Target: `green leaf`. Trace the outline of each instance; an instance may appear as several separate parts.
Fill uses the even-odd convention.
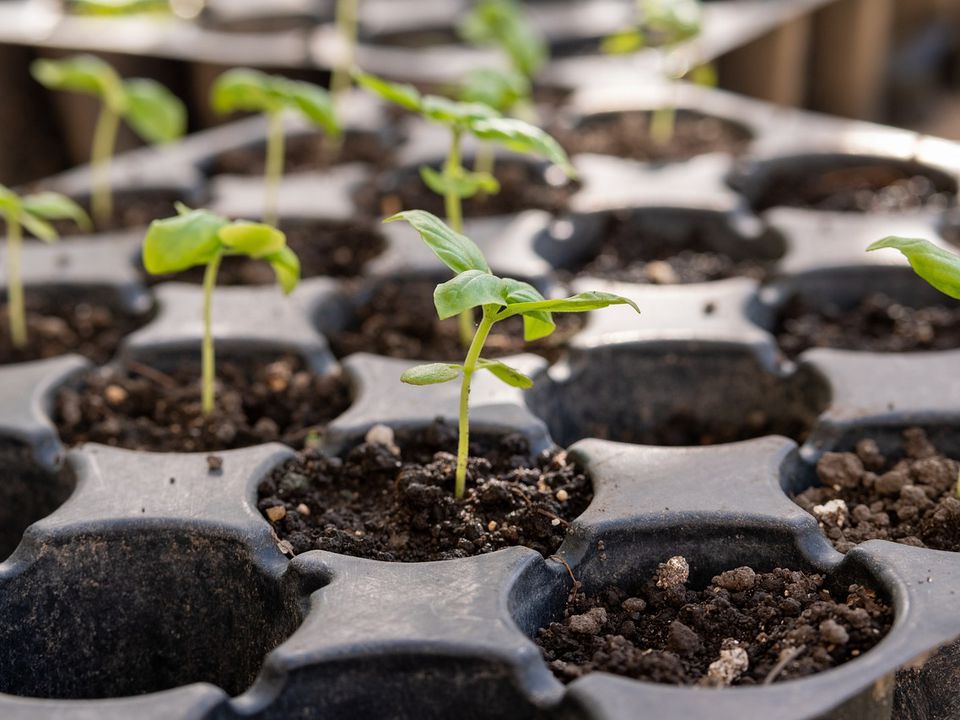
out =
[[[603,39],[600,49],[602,53],[614,55],[621,54],[626,54],[638,51],[647,45],[646,39],[641,31],[636,28],[629,28],[617,32]]]
[[[450,188],[461,198],[469,198],[481,191],[487,194],[497,194],[500,189],[499,183],[494,176],[489,173],[462,170],[454,178],[450,178],[428,166],[421,166],[419,169],[422,180],[431,190],[439,195],[445,195]]]
[[[51,224],[37,216],[26,212],[22,212],[19,219],[24,228],[31,234],[45,242],[53,242],[59,238],[59,234]]]
[[[230,254],[243,254],[255,259],[260,259],[278,252],[286,246],[286,238],[284,233],[269,225],[244,221],[236,221],[221,228],[218,233],[220,241],[230,249]]]
[[[301,265],[298,257],[290,247],[286,246],[280,250],[264,258],[270,263],[275,273],[277,280],[285,294],[292,292],[299,282],[301,273]]]
[[[224,250],[219,235],[220,231],[228,224],[226,220],[205,210],[194,210],[184,214],[162,220],[152,222],[145,237],[143,245],[143,260],[145,268],[149,274],[164,274],[182,271],[192,267],[205,265]]]
[[[185,105],[173,93],[160,83],[147,79],[126,80],[123,85],[127,100],[127,104],[124,118],[138,135],[148,142],[155,144],[170,142],[180,137],[185,133],[187,124],[187,111]]]
[[[69,0],[69,6],[71,13],[83,15],[106,16],[124,16],[151,13],[166,14],[170,12],[170,6],[168,0]]]
[[[389,82],[380,78],[360,71],[354,71],[354,78],[358,85],[392,103],[414,112],[420,112],[422,99],[420,93],[413,85]]]
[[[449,126],[469,127],[473,122],[486,119],[497,118],[500,114],[493,108],[482,103],[474,102],[460,102],[436,95],[428,95],[423,97],[421,105],[421,112],[428,119]]]
[[[18,215],[22,209],[22,202],[19,196],[14,192],[0,183],[0,212],[6,213],[11,212]]]
[[[478,270],[466,270],[448,281],[438,285],[434,292],[434,303],[441,320],[457,315],[466,310],[489,304],[506,305],[506,290],[503,280],[487,272]]]
[[[923,239],[890,236],[869,245],[867,251],[889,248],[899,250],[908,260],[915,273],[936,289],[953,298],[960,299],[960,257],[949,252]]]
[[[702,25],[702,10],[699,0],[644,0],[641,9],[641,17],[644,29],[656,44],[667,46],[675,45],[695,37],[700,33]]]
[[[323,88],[315,84],[299,81],[290,81],[285,84],[284,92],[291,103],[312,123],[322,128],[327,134],[338,137],[341,133],[341,128],[337,120],[333,101],[329,93]]]
[[[507,112],[522,99],[529,97],[531,93],[531,84],[526,76],[516,71],[490,68],[478,68],[469,72],[465,77],[459,93],[459,99],[464,102],[481,103],[503,113]]]
[[[549,311],[531,310],[523,314],[524,332],[524,340],[533,341],[550,335],[557,328]],[[542,294],[531,285],[527,283],[511,279],[506,279],[508,312],[510,307],[522,303],[528,303],[544,301]],[[502,315],[503,318],[511,315]]]
[[[31,64],[31,73],[38,82],[51,89],[71,91],[97,95],[115,112],[120,113],[124,111],[126,101],[119,76],[109,64],[96,56],[84,54],[61,60],[38,59]]]
[[[442,363],[430,363],[413,367],[406,370],[401,374],[401,381],[405,383],[419,386],[443,383],[457,379],[460,375],[462,367],[456,364]]]
[[[534,384],[531,378],[517,370],[499,361],[483,359],[478,359],[478,368],[488,370],[499,379],[509,385],[515,387],[522,389],[530,389]]]
[[[41,192],[23,198],[23,207],[24,211],[41,219],[52,220],[68,219],[73,220],[80,229],[88,232],[93,229],[92,222],[84,209],[77,203],[62,194],[53,192]]]
[[[492,45],[500,47],[510,58],[514,68],[528,77],[533,77],[549,56],[548,46],[542,34],[527,18],[521,5],[513,0],[480,0],[458,26],[458,30],[463,38],[476,45]]]
[[[695,84],[704,87],[716,87],[718,84],[718,77],[716,67],[710,63],[706,63],[695,66],[687,75],[688,79]]]
[[[523,121],[511,118],[491,118],[472,121],[468,128],[473,135],[480,139],[497,143],[511,150],[524,153],[538,155],[561,167],[569,177],[575,177],[576,173],[565,152],[556,140],[539,128]]]
[[[635,302],[627,298],[611,293],[595,291],[588,291],[567,298],[511,303],[508,309],[510,315],[528,313],[532,311],[565,312],[584,312],[614,305],[627,304],[639,313],[639,309]]]
[[[450,228],[440,219],[428,212],[420,210],[403,211],[388,218],[383,222],[390,222],[401,220],[408,222],[443,263],[455,273],[461,273],[468,270],[476,270],[489,273],[489,267],[480,249],[472,240]]]
[[[246,68],[234,68],[220,75],[216,80],[211,91],[211,105],[217,113],[224,114],[241,111],[248,112],[274,112],[283,108],[283,99],[274,90],[274,81],[271,76],[260,71]]]

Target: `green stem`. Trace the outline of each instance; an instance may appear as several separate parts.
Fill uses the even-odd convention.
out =
[[[444,166],[443,173],[446,183],[446,190],[444,194],[444,201],[447,223],[455,232],[462,233],[462,199],[456,189],[454,181],[461,175],[463,170],[461,162],[460,146],[461,132],[459,128],[453,128],[449,153]],[[474,331],[472,310],[466,310],[458,316],[460,341],[464,347],[469,347]]]
[[[493,176],[495,168],[495,152],[493,146],[488,143],[484,143],[478,148],[474,165],[474,171],[477,173],[485,173]],[[485,194],[481,189],[478,193],[478,197],[483,198]]]
[[[8,308],[11,339],[15,348],[25,348],[28,339],[25,312],[24,295],[21,271],[22,228],[19,220],[11,210],[5,214],[7,228],[8,272]]]
[[[265,195],[264,222],[276,228],[279,220],[279,191],[284,165],[284,132],[282,111],[275,111],[268,114],[268,123],[266,157],[265,174]]]
[[[650,136],[654,143],[658,145],[664,145],[670,142],[674,135],[676,110],[674,106],[671,105],[666,107],[661,107],[653,112],[650,123]]]
[[[202,342],[202,394],[201,398],[203,415],[208,416],[213,412],[214,406],[215,360],[212,326],[212,301],[218,271],[222,256],[218,253],[209,263],[205,269],[203,287],[203,314],[204,332]]]
[[[95,128],[91,157],[91,167],[93,191],[91,201],[91,210],[97,225],[102,228],[108,224],[113,214],[113,203],[110,173],[111,160],[114,152],[119,123],[119,114],[109,107],[109,103],[103,103]]]
[[[459,430],[458,449],[455,482],[455,496],[458,500],[465,495],[467,463],[469,450],[469,400],[471,381],[488,335],[495,321],[494,313],[485,309],[479,326],[471,342],[463,367],[459,406]]]
[[[358,0],[337,0],[336,13],[336,27],[340,40],[343,44],[344,53],[335,66],[331,79],[331,89],[335,102],[351,85],[351,72],[355,59],[358,30]]]

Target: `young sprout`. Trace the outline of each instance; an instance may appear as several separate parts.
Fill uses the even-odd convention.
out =
[[[265,113],[268,122],[266,156],[264,221],[276,227],[278,220],[278,205],[279,185],[283,173],[284,145],[283,112],[289,110],[298,112],[309,121],[320,127],[330,136],[339,136],[341,131],[335,115],[331,97],[325,89],[313,84],[244,68],[237,68],[220,75],[214,84],[211,95],[212,106],[216,112],[223,114],[240,111]]]
[[[915,273],[934,288],[954,299],[960,299],[960,257],[923,239],[889,236],[871,244],[866,251],[872,251],[889,248],[898,250],[905,256]],[[960,477],[955,491],[960,498]]]
[[[143,242],[143,262],[148,273],[158,275],[180,272],[198,266],[205,266],[203,289],[202,388],[201,401],[203,415],[209,416],[214,408],[215,358],[212,331],[212,300],[218,269],[224,256],[243,256],[266,261],[272,266],[282,290],[288,294],[296,287],[300,278],[300,265],[298,257],[287,245],[284,233],[268,225],[243,221],[230,221],[205,210],[192,210],[178,203],[178,216],[152,222]]]
[[[513,70],[532,80],[549,57],[549,48],[542,34],[527,18],[521,5],[515,0],[479,0],[458,26],[458,31],[462,38],[475,45],[498,47],[505,53]]]
[[[182,102],[161,84],[149,79],[121,79],[106,61],[90,55],[78,55],[61,61],[41,59],[34,62],[31,67],[32,74],[39,82],[50,89],[70,91],[92,94],[100,98],[102,105],[95,129],[92,145],[91,160],[93,179],[91,206],[93,216],[99,226],[106,225],[112,216],[113,210],[110,170],[120,118],[124,119],[133,130],[148,143],[157,144],[171,141],[184,134],[186,127],[186,109]]]
[[[660,48],[662,65],[667,79],[676,80],[688,75],[698,85],[711,86],[716,84],[715,70],[709,64],[695,63],[693,69],[689,68],[686,59],[679,56],[677,49],[680,45],[698,37],[702,30],[702,9],[699,0],[636,0],[639,25],[621,31],[605,39],[601,46],[602,51],[611,54],[631,53],[646,47]],[[650,136],[654,142],[661,145],[670,142],[674,134],[676,109],[671,105],[654,110],[650,124]]]
[[[60,193],[44,192],[22,197],[0,184],[0,215],[4,219],[7,231],[8,313],[12,344],[17,348],[24,348],[28,341],[21,264],[22,232],[24,228],[45,242],[52,242],[58,239],[58,231],[47,221],[65,219],[73,220],[81,229],[89,230],[91,226],[90,219],[80,206]]]
[[[331,76],[330,89],[335,101],[351,86],[351,69],[355,66],[358,28],[359,0],[337,0],[335,18],[335,23],[340,45],[338,56]]]
[[[618,295],[602,292],[585,292],[563,299],[546,300],[533,286],[523,282],[493,275],[481,251],[473,241],[452,229],[430,213],[418,209],[399,213],[385,221],[405,220],[412,226],[441,261],[456,274],[454,278],[437,286],[433,295],[439,318],[443,319],[482,308],[482,319],[472,339],[463,364],[433,363],[413,367],[402,374],[401,381],[415,385],[426,385],[447,382],[460,378],[459,421],[459,435],[455,482],[455,496],[460,499],[464,496],[469,442],[469,397],[472,378],[477,370],[486,370],[502,381],[514,387],[527,389],[533,386],[532,379],[502,362],[481,358],[483,347],[494,324],[517,315],[523,316],[525,341],[532,341],[548,336],[555,330],[552,312],[584,312],[624,303],[639,312],[634,302]]]
[[[422,95],[411,85],[391,83],[371,75],[357,72],[356,79],[361,86],[385,99],[420,115],[427,120],[446,126],[450,130],[451,140],[449,150],[441,173],[426,165],[420,168],[421,178],[432,191],[443,196],[447,223],[456,232],[462,232],[462,199],[472,197],[481,191],[492,195],[499,191],[499,184],[491,173],[470,171],[463,167],[461,159],[461,141],[464,134],[519,152],[540,155],[563,169],[568,177],[575,177],[575,172],[565,152],[553,138],[538,127],[517,119],[503,117],[490,106],[480,103],[459,102],[435,95]],[[466,311],[460,318],[460,335],[464,345],[469,345],[473,336],[473,317]]]
[[[69,0],[69,11],[79,15],[88,15],[110,17],[114,17],[147,14],[159,14],[163,15],[171,13],[171,3],[167,0]]]

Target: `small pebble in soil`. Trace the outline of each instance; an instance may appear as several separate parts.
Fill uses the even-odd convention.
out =
[[[615,587],[603,588],[595,594],[572,593],[562,619],[541,629],[536,637],[545,659],[558,679],[569,682],[596,670],[658,683],[715,687],[759,684],[799,678],[835,667],[871,649],[889,630],[894,614],[888,603],[867,587],[852,583],[841,592],[830,589],[822,575],[780,568],[765,573],[743,566],[717,574],[703,591],[686,588],[690,568],[686,559],[677,555],[660,564],[646,582],[629,593]]]
[[[377,425],[368,432],[365,441],[340,458],[309,448],[279,468],[259,487],[259,505],[281,539],[288,541],[296,553],[319,549],[372,559],[407,562],[458,558],[491,552],[504,547],[526,545],[546,556],[554,553],[564,539],[568,524],[584,510],[593,496],[589,480],[561,451],[551,450],[532,458],[527,440],[516,433],[493,438],[472,437],[466,497],[458,501],[453,494],[457,434],[455,428],[438,421],[418,431],[396,431]],[[309,507],[309,513],[300,512],[300,506]],[[286,512],[277,517],[280,505]]]
[[[956,492],[960,462],[937,451],[921,427],[904,430],[900,447],[888,456],[881,452],[875,440],[866,438],[859,441],[853,452],[830,452],[823,455],[816,466],[820,485],[809,488],[794,498],[796,503],[816,517],[825,534],[838,551],[847,552],[859,543],[874,539],[883,539],[913,546],[960,552],[960,500]]]

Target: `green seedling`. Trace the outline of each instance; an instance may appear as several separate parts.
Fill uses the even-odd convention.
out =
[[[335,19],[335,24],[340,46],[336,62],[331,77],[330,88],[336,102],[351,86],[352,82],[351,72],[356,62],[356,51],[358,31],[359,0],[337,0]]]
[[[278,221],[278,209],[279,187],[283,172],[284,156],[284,139],[283,117],[284,111],[295,111],[331,136],[340,136],[341,130],[336,118],[330,94],[321,86],[245,68],[237,68],[220,75],[214,84],[211,95],[212,106],[216,112],[223,114],[240,111],[264,113],[268,121],[266,156],[264,221],[276,227]]]
[[[537,73],[549,58],[549,48],[542,34],[528,19],[521,4],[513,0],[479,0],[458,26],[458,31],[462,38],[475,45],[497,47],[505,53],[513,70],[532,80]]]
[[[146,14],[168,15],[171,11],[171,6],[169,0],[70,0],[69,8],[72,13],[79,15],[87,15],[103,17],[117,17]]]
[[[95,56],[81,55],[59,61],[42,59],[34,62],[31,67],[32,74],[43,85],[51,89],[85,93],[97,96],[102,103],[93,138],[91,157],[93,191],[91,201],[91,210],[97,224],[104,227],[113,215],[113,206],[110,170],[120,118],[124,119],[131,128],[148,143],[157,144],[171,141],[183,135],[186,128],[186,109],[182,102],[161,84],[149,79],[121,79],[109,64]]]
[[[871,244],[866,251],[872,251],[889,248],[898,250],[905,256],[915,273],[934,288],[954,299],[960,299],[960,257],[924,239],[889,236]],[[955,492],[960,498],[960,475]]]
[[[480,308],[483,316],[471,340],[464,363],[432,363],[413,367],[402,374],[401,381],[415,385],[431,385],[460,379],[458,452],[455,479],[455,496],[462,499],[465,490],[469,436],[469,398],[472,379],[477,370],[486,370],[508,385],[523,389],[533,387],[532,379],[503,362],[482,358],[481,353],[491,329],[498,322],[518,315],[523,317],[525,341],[533,341],[550,335],[556,327],[551,314],[557,312],[584,312],[614,305],[627,305],[640,312],[634,302],[621,296],[603,292],[585,292],[563,299],[545,299],[533,286],[517,280],[493,276],[480,249],[473,241],[449,227],[438,218],[424,211],[414,210],[399,213],[385,221],[404,220],[412,226],[441,261],[456,274],[454,278],[437,286],[433,295],[438,317],[444,319]]]
[[[680,45],[696,39],[702,31],[702,8],[699,0],[636,0],[639,24],[621,31],[605,39],[601,45],[601,51],[611,54],[631,53],[647,47],[659,48],[664,73],[669,80],[677,80],[687,75],[696,84],[707,86],[716,86],[716,76],[714,68],[710,64],[694,63],[692,69],[678,51]],[[655,110],[650,121],[650,137],[657,144],[665,144],[671,141],[675,131],[676,109],[671,105]]]
[[[518,152],[542,156],[563,169],[568,177],[575,177],[575,172],[566,154],[556,140],[538,127],[517,119],[503,117],[498,111],[483,103],[458,102],[437,95],[422,95],[411,85],[392,83],[358,71],[355,75],[360,86],[399,106],[416,113],[428,121],[443,125],[450,130],[451,143],[441,173],[426,165],[420,168],[421,178],[430,189],[443,197],[447,223],[457,232],[462,232],[462,199],[473,197],[479,192],[494,194],[499,191],[499,184],[491,173],[470,171],[463,167],[461,159],[461,140],[466,133],[480,140]],[[468,346],[473,336],[473,319],[471,313],[464,313],[460,319],[460,333],[463,344]]]
[[[203,415],[209,416],[214,408],[215,357],[212,330],[212,309],[213,293],[221,260],[227,256],[243,256],[267,262],[272,266],[278,282],[284,293],[291,293],[300,280],[300,263],[298,257],[287,245],[284,233],[269,225],[244,221],[230,221],[205,210],[193,210],[178,204],[178,216],[152,222],[143,242],[143,264],[149,274],[164,275],[183,271],[195,267],[205,267],[203,286],[202,386],[201,403]]]
[[[78,204],[59,193],[44,192],[22,197],[0,184],[0,215],[4,219],[7,231],[7,254],[8,312],[12,344],[17,348],[25,347],[28,340],[21,263],[22,238],[24,229],[45,242],[54,242],[59,236],[50,220],[72,219],[82,230],[91,230],[91,222],[85,211]]]

